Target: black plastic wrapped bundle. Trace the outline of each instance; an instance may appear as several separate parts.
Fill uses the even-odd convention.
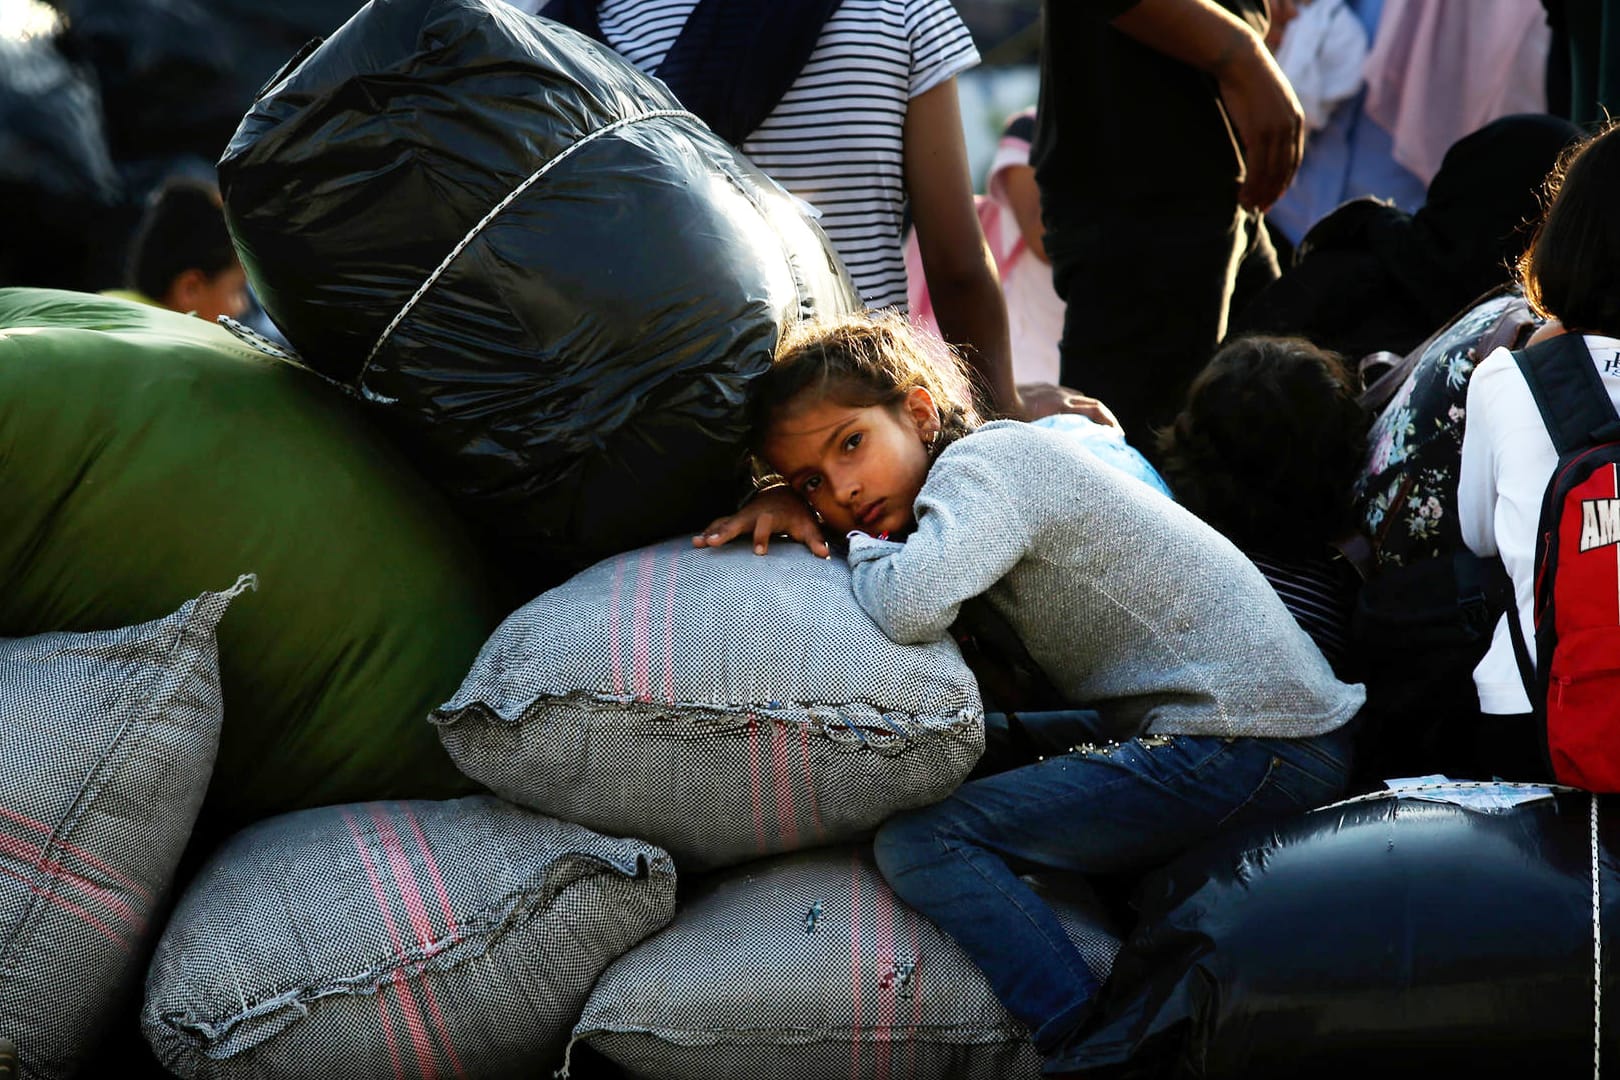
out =
[[[820,231],[791,198],[692,116],[658,83],[583,36],[494,0],[373,0],[312,54],[282,73],[244,119],[219,166],[229,224],[253,286],[272,317],[312,366],[381,408],[432,477],[492,531],[535,558],[543,578],[699,525],[734,506],[746,382],[766,368],[781,327],[806,314],[848,311],[856,302],[847,277]]]
[[[1616,828],[1607,804],[1571,790],[1509,809],[1486,811],[1431,799],[1493,798],[1526,790],[1514,785],[1458,783],[1429,789],[1425,799],[1387,795],[1332,806],[1270,829],[1223,836],[1181,858],[1143,883],[1142,920],[1118,957],[1076,1058],[1088,1077],[1264,1078],[1313,1076],[1592,1076],[1596,1013],[1620,1007],[1613,928],[1620,927],[1620,876],[1615,867]],[[1616,1023],[1608,1021],[1603,1057],[1613,1059]],[[1595,958],[1595,920],[1605,942]],[[1593,982],[1601,958],[1601,1001]]]

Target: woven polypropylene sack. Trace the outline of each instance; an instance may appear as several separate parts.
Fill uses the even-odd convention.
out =
[[[219,166],[228,222],[251,282],[271,315],[310,364],[365,398],[465,511],[526,553],[525,568],[549,585],[598,559],[695,525],[733,508],[747,383],[767,368],[781,327],[804,314],[836,314],[857,307],[854,291],[823,234],[798,203],[681,107],[664,86],[584,36],[497,0],[373,0],[253,104]]]
[[[243,581],[230,593],[204,593],[163,619],[125,629],[90,633],[53,633],[0,641],[0,1035],[18,1045],[23,1076],[51,1080],[76,1075],[116,1007],[123,1005],[136,985],[152,930],[208,785],[219,737],[222,712],[215,628]]]
[[[755,1080],[762,1077],[824,1080],[902,1077],[920,1080],[1038,1077],[1042,1062],[1025,1029],[1001,1007],[979,969],[948,937],[894,897],[863,846],[783,856],[713,875],[690,890],[672,925],[609,967],[593,991],[573,1034],[638,1076],[670,1080]],[[1093,971],[1105,979],[1120,941],[1105,913],[1043,892]]]
[[[1386,1075],[1394,1062],[1400,1075],[1573,1077],[1594,1074],[1596,1022],[1618,993],[1614,930],[1620,915],[1615,824],[1606,805],[1594,824],[1592,795],[1512,784],[1436,783],[1415,794],[1384,793],[1313,811],[1290,822],[1219,836],[1150,876],[1139,891],[1141,919],[1115,961],[1112,978],[1065,1058],[1087,1077],[1262,1079]],[[1603,1060],[1620,1050],[1613,1024],[1603,1015]]]
[[[355,1080],[442,1076],[533,1078],[553,1067],[592,984],[608,963],[669,921],[674,909],[675,873],[667,854],[647,843],[607,838],[482,795],[452,801],[375,803],[308,810],[268,820],[240,833],[215,855],[188,888],[162,937],[148,977],[142,1027],[159,1060],[184,1078],[343,1078]]]
[[[182,601],[245,570],[258,573],[263,592],[221,627],[221,679],[230,706],[201,827],[223,833],[274,812],[379,797],[446,798],[475,791],[447,758],[425,716],[456,688],[478,649],[513,604],[496,601],[476,550],[435,492],[346,400],[311,373],[247,347],[218,325],[140,304],[68,292],[0,289],[0,561],[0,635],[134,625],[174,610]]]
[[[983,713],[976,682],[951,640],[904,646],[890,641],[856,603],[844,561],[818,558],[797,545],[780,545],[764,558],[743,545],[699,550],[684,537],[605,560],[517,611],[491,636],[457,695],[433,714],[445,746],[465,773],[510,800],[604,831],[642,836],[666,847],[685,871],[851,838],[897,811],[943,799],[965,777],[983,751]]]

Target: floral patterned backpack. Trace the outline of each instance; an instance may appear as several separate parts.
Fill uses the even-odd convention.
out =
[[[1463,543],[1456,515],[1456,493],[1468,382],[1475,366],[1499,346],[1517,347],[1539,323],[1516,288],[1504,287],[1484,295],[1365,391],[1363,402],[1376,417],[1368,434],[1368,459],[1353,492],[1358,517],[1371,549],[1368,571],[1352,620],[1352,642],[1368,692],[1366,766],[1374,775],[1391,776],[1464,769],[1457,752],[1479,712],[1471,672],[1486,649],[1501,605],[1494,585],[1500,564],[1481,562]]]

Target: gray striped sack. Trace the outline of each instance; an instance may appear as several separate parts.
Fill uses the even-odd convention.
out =
[[[182,1077],[383,1080],[544,1076],[554,1066],[593,981],[612,960],[668,922],[674,910],[675,872],[667,853],[640,841],[607,838],[485,796],[457,800],[373,803],[306,810],[264,821],[232,837],[192,882],[165,930],[150,969],[140,1024],[163,1065]]]
[[[973,962],[931,923],[898,901],[877,872],[869,847],[863,845],[779,857],[711,876],[685,900],[673,924],[609,967],[592,993],[573,1034],[637,1076],[667,1080],[755,1080],[764,1076],[797,1080],[965,1080],[1039,1077],[1042,1062],[1024,1027],[1006,1013]],[[1094,973],[1106,979],[1121,941],[1095,903],[1076,904],[1042,890]]]
[[[744,545],[696,550],[686,537],[607,559],[518,610],[491,636],[457,695],[432,715],[447,751],[467,775],[514,802],[606,832],[644,837],[666,847],[684,871],[721,867],[759,856],[852,839],[897,811],[942,800],[965,778],[983,750],[983,713],[976,682],[952,640],[898,646],[857,605],[843,560],[818,558],[797,544],[780,542],[763,558]]]
[[[92,633],[49,633],[22,639],[0,639],[0,1025],[0,1036],[17,1044],[22,1076],[54,1080],[76,1074],[113,1012],[134,994],[157,913],[195,821],[213,767],[223,717],[215,628],[233,598],[253,580],[246,577],[227,593],[204,593],[166,618],[125,629]]]

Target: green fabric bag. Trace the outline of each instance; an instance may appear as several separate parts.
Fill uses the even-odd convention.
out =
[[[441,502],[339,393],[307,371],[249,348],[220,326],[125,301],[53,290],[0,288],[0,636],[126,627],[158,618],[200,593],[247,571],[259,575],[259,591],[243,599],[219,636],[225,711],[223,739],[202,822],[212,831],[283,810],[392,797],[447,798],[476,789],[452,764],[425,716],[453,693],[502,613],[482,572],[480,558]]]

